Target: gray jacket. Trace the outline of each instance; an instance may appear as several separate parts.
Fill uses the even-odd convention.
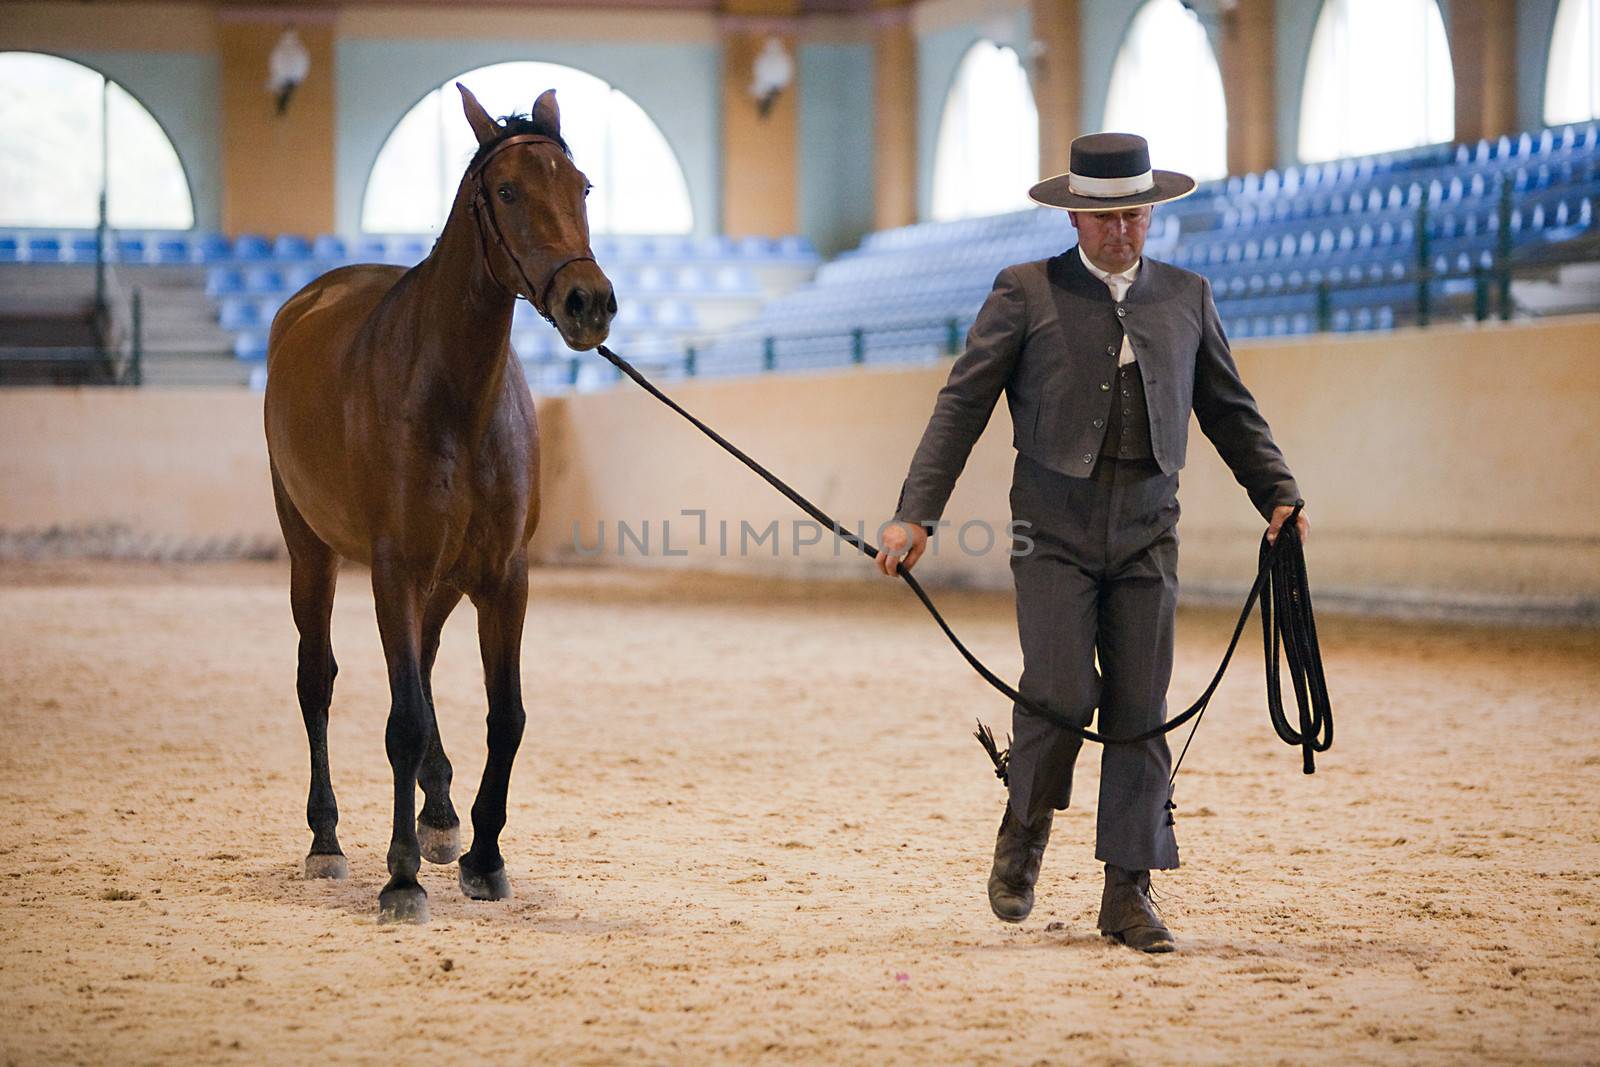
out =
[[[1001,270],[941,391],[902,488],[895,518],[928,525],[939,520],[971,449],[987,423],[1000,392],[1005,391],[1012,418],[1014,448],[1044,466],[1069,476],[1089,477],[1101,450],[1123,331],[1130,337],[1146,391],[1153,457],[1164,474],[1184,467],[1191,410],[1258,510],[1269,519],[1274,507],[1298,500],[1300,491],[1233,361],[1206,277],[1146,257],[1122,304],[1116,304],[1106,284],[1088,272],[1075,248],[1051,259],[1018,264]]]

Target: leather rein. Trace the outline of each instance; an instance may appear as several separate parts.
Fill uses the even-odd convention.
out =
[[[498,143],[467,175],[476,185],[471,204],[491,278],[503,289],[515,295],[525,295],[537,312],[554,327],[555,322],[548,308],[548,293],[560,272],[573,263],[586,261],[595,262],[592,251],[574,253],[558,260],[545,272],[543,285],[535,285],[505,238],[489,201],[484,174],[489,163],[504,150],[523,144],[548,144],[566,151],[559,141],[545,135],[526,133],[511,136]],[[495,272],[489,235],[485,227],[485,217],[497,244],[512,262],[523,282],[523,290],[504,285]]]
[[[1217,671],[1199,698],[1183,712],[1152,728],[1130,736],[1114,737],[1092,730],[1062,712],[1029,698],[1005,682],[961,641],[918,580],[902,565],[896,570],[957,651],[982,679],[1012,702],[1016,710],[1041,718],[1078,738],[1106,745],[1138,745],[1194,722],[1169,778],[1169,791],[1211,699],[1220,684],[1253,609],[1260,604],[1266,669],[1268,712],[1275,731],[1285,743],[1302,749],[1303,773],[1315,773],[1314,755],[1329,750],[1333,739],[1333,718],[1316,631],[1303,551],[1296,525],[1304,501],[1296,501],[1291,516],[1282,524],[1276,543],[1269,544],[1263,534],[1258,555],[1258,570]],[[742,463],[822,526],[872,559],[881,550],[847,529],[811,501],[667,395],[625,359],[601,344],[595,350],[616,368]],[[994,764],[996,777],[1008,781],[1009,750],[1001,751],[990,730],[980,720],[976,736]],[[1298,728],[1289,722],[1281,692],[1280,654],[1285,658],[1298,709]],[[1168,809],[1176,807],[1169,795]]]

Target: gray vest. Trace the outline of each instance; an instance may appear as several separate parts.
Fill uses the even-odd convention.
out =
[[[1119,459],[1152,459],[1148,411],[1140,366],[1137,361],[1119,368],[1113,382],[1112,396],[1107,422],[1107,432],[1099,455]]]

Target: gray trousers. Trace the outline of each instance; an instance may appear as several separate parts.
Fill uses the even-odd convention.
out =
[[[1163,475],[1152,461],[1101,458],[1091,478],[1072,478],[1050,470],[1018,453],[1011,492],[1012,517],[1035,542],[1031,552],[1011,558],[1024,667],[1018,691],[1087,727],[1099,707],[1098,729],[1112,736],[1136,734],[1166,720],[1166,693],[1172,670],[1177,583],[1177,474]],[[1177,868],[1178,850],[1168,811],[1171,754],[1164,736],[1141,744],[1103,747],[1096,836],[1096,858],[1131,870]],[[1008,797],[1014,815],[1031,825],[1050,810],[1068,807],[1075,761],[1082,741],[1019,707],[1014,708]]]

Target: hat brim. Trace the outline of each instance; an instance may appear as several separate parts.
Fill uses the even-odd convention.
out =
[[[1102,212],[1117,211],[1174,201],[1194,192],[1198,184],[1193,178],[1175,171],[1155,170],[1152,174],[1154,184],[1151,189],[1127,196],[1110,198],[1086,196],[1070,191],[1070,174],[1062,174],[1040,181],[1029,189],[1029,198],[1041,206],[1081,212]]]

